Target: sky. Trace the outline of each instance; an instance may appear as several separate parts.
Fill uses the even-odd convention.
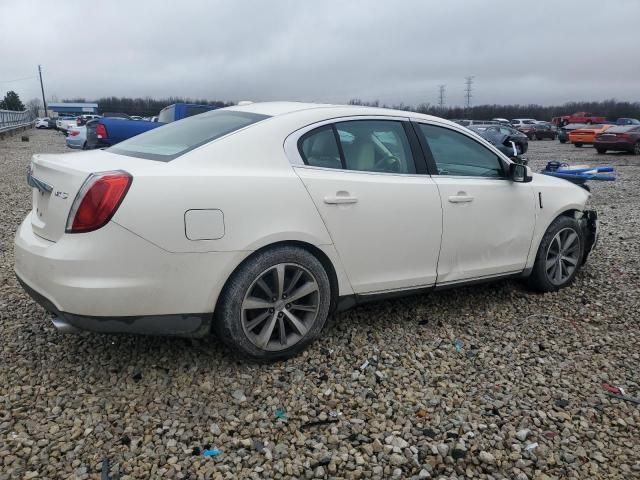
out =
[[[237,0],[123,1],[83,2],[64,0],[0,0],[0,97],[8,90],[15,90],[24,101],[41,96],[36,67],[41,63],[47,100],[73,98],[96,99],[103,96],[205,98],[210,100],[249,101],[290,100],[343,103],[355,98],[389,104],[438,103],[439,85],[445,85],[445,105],[464,105],[465,77],[473,75],[471,104],[561,104],[569,101],[614,99],[640,101],[640,29],[640,0],[538,0],[531,2],[512,0]]]

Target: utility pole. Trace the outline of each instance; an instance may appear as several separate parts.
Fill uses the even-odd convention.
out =
[[[446,85],[442,84],[444,85],[439,85],[439,99],[438,103],[440,110],[444,109],[445,101],[445,91]]]
[[[471,107],[472,89],[473,82],[474,76],[472,75],[470,76],[465,77],[465,86],[466,108],[468,109]]]
[[[38,65],[38,69],[40,81],[42,96],[42,98],[44,106],[44,115],[46,118],[47,114],[47,107],[44,90],[42,76],[41,69],[41,65]]]

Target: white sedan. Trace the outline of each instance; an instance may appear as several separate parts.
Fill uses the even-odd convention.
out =
[[[288,358],[319,335],[330,312],[367,300],[508,277],[527,277],[533,288],[550,292],[571,284],[597,239],[597,214],[586,208],[589,192],[564,180],[534,174],[464,127],[439,118],[389,109],[292,103],[258,103],[210,111],[142,134],[107,149],[68,155],[34,155],[28,179],[33,189],[33,208],[17,231],[15,242],[15,272],[26,290],[54,316],[54,324],[62,331],[81,330],[199,336],[213,331],[240,354],[263,359]]]

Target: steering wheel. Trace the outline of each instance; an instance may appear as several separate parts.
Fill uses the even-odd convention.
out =
[[[374,168],[379,171],[400,172],[400,168],[401,166],[400,162],[396,157],[392,156],[386,156],[379,160],[375,163]]]

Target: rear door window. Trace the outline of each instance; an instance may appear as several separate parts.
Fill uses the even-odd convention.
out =
[[[410,174],[417,173],[409,142],[402,122],[390,120],[355,120],[341,122],[321,127],[306,134],[298,141],[299,151],[306,165],[318,167],[343,169],[355,171]]]

